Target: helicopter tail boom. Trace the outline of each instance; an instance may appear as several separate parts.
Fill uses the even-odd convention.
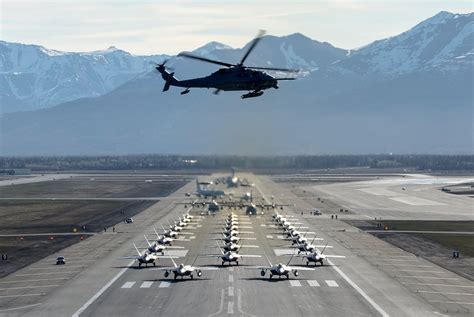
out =
[[[174,72],[170,73],[168,72],[164,66],[164,64],[162,64],[155,68],[161,73],[163,79],[165,80],[165,84],[163,88],[163,91],[167,91],[171,85],[175,85],[180,81],[175,78],[174,76]]]

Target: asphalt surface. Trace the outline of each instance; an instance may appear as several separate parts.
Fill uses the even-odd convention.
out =
[[[201,209],[195,208],[190,211],[195,217],[191,229],[185,229],[187,241],[175,242],[185,249],[172,251],[173,255],[182,256],[176,262],[217,269],[203,272],[203,277],[175,281],[165,277],[159,268],[172,265],[171,259],[160,259],[155,267],[138,269],[135,262],[121,257],[136,255],[132,243],[145,247],[144,232],[150,238],[154,237],[153,229],[187,210],[176,203],[185,200],[184,193],[194,191],[194,181],[188,184],[172,195],[179,198],[160,201],[136,216],[134,224],[117,224],[115,233],[109,229],[107,233],[96,235],[33,264],[5,278],[0,281],[0,315],[11,316],[185,316],[221,316],[225,315],[248,316],[396,316],[471,315],[474,308],[474,283],[451,272],[393,246],[328,215],[312,216],[307,210],[319,205],[312,199],[300,199],[284,184],[276,184],[266,177],[244,175],[257,186],[252,190],[255,197],[260,196],[270,201],[272,194],[277,202],[296,204],[281,211],[297,218],[310,231],[317,232],[318,243],[331,245],[325,253],[345,256],[345,258],[332,258],[323,266],[311,271],[303,271],[296,277],[269,280],[267,275],[261,278],[259,270],[250,267],[267,265],[266,254],[272,263],[288,263],[289,257],[282,254],[291,252],[291,242],[282,239],[282,231],[274,226],[271,220],[271,210],[257,216],[248,217],[243,210],[233,210],[240,218],[242,230],[254,232],[240,235],[252,239],[243,241],[242,254],[255,254],[263,257],[244,259],[239,266],[220,266],[221,262],[214,258],[197,256],[219,253],[215,246],[224,217],[231,212],[225,209],[217,215],[200,217]],[[66,256],[67,265],[55,267],[54,259],[60,255]],[[306,265],[300,259],[292,258],[292,265]]]

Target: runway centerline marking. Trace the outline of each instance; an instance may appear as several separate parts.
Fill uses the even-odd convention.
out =
[[[229,286],[228,291],[228,293],[229,297],[233,297],[234,295],[234,290],[233,286]]]
[[[95,294],[82,306],[71,316],[73,317],[77,317],[83,312],[93,303],[118,279],[124,274],[135,261],[135,259],[133,259],[129,264],[118,273],[105,285]]]
[[[266,238],[269,239],[273,239],[273,236],[271,235],[266,235]]]
[[[133,285],[137,282],[132,281],[134,282],[127,282],[123,284],[121,288],[123,288],[127,289],[133,287]]]
[[[234,302],[228,302],[228,306],[227,313],[229,314],[233,314],[233,312]]]
[[[229,281],[231,284],[234,280],[233,275],[229,275]]]

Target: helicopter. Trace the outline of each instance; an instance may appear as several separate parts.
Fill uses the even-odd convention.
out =
[[[156,64],[156,69],[165,81],[163,92],[169,90],[170,86],[182,87],[186,89],[180,93],[182,95],[189,93],[191,88],[215,88],[214,94],[218,95],[220,91],[250,91],[240,97],[243,99],[262,96],[264,90],[271,88],[279,89],[278,81],[287,80],[293,80],[297,78],[276,78],[263,71],[267,70],[283,72],[299,72],[295,69],[245,66],[244,63],[247,58],[264,36],[265,32],[263,29],[251,43],[248,49],[238,64],[233,64],[198,56],[188,52],[179,53],[177,57],[183,57],[220,65],[225,67],[205,77],[183,80],[179,80],[174,76],[174,72],[169,73],[165,66],[167,60],[160,64]]]

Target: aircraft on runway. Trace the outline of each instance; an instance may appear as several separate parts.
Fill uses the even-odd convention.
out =
[[[180,246],[165,246],[167,245],[157,243],[156,241],[152,243],[147,239],[146,235],[144,235],[145,239],[147,242],[149,246],[148,249],[149,252],[158,253],[162,253],[160,254],[164,255],[164,251],[168,249],[184,249],[184,247]]]
[[[221,254],[213,255],[215,254],[205,255],[203,256],[207,257],[216,257],[221,258],[222,262],[222,267],[227,261],[227,263],[232,264],[232,262],[235,262],[237,266],[238,264],[239,266],[239,260],[245,258],[258,258],[262,257],[259,255],[242,255],[238,253],[238,249],[237,251],[226,251],[224,252],[218,244],[217,246],[221,252]]]
[[[207,198],[209,197],[216,198],[220,198],[225,196],[226,194],[224,191],[215,189],[202,188],[201,185],[202,183],[199,182],[197,178],[196,180],[196,184],[197,188],[196,187],[196,192],[192,193],[189,194],[193,194],[196,195],[199,197],[203,197]]]
[[[227,184],[228,187],[240,187],[238,186],[245,187],[253,187],[254,185],[253,183],[249,183],[247,179],[240,179],[240,178],[236,176],[235,168],[231,168],[231,175],[226,177],[222,177],[215,180],[215,184],[223,183]]]
[[[141,268],[142,264],[145,264],[145,266],[148,266],[148,264],[153,264],[153,266],[157,266],[156,265],[155,261],[160,258],[163,258],[164,256],[157,255],[155,252],[146,251],[142,253],[139,250],[135,244],[134,242],[133,244],[138,254],[138,256],[130,256],[120,257],[123,259],[134,259],[138,261],[138,267]]]
[[[178,57],[184,57],[224,66],[225,68],[221,68],[217,71],[206,77],[184,80],[179,80],[174,77],[174,73],[168,72],[165,67],[166,61],[161,64],[157,64],[155,68],[161,75],[165,82],[163,91],[168,91],[170,86],[184,87],[186,89],[181,92],[182,95],[189,93],[191,88],[215,88],[214,94],[218,94],[221,91],[249,91],[248,93],[241,96],[242,99],[261,96],[264,90],[271,88],[279,89],[278,81],[283,80],[293,80],[296,78],[276,78],[264,72],[266,70],[284,72],[299,72],[295,70],[283,68],[245,66],[244,62],[260,41],[265,33],[264,30],[260,32],[250,45],[247,51],[238,64],[234,64],[218,61],[184,52],[178,54]]]
[[[286,264],[280,263],[273,265],[266,255],[265,253],[265,256],[269,264],[269,266],[263,266],[249,267],[247,268],[253,269],[257,269],[261,270],[261,275],[263,278],[268,270],[270,273],[270,277],[269,277],[271,280],[274,275],[279,277],[284,276],[288,279],[289,279],[289,273],[293,273],[296,278],[299,274],[298,270],[314,270],[313,268],[301,267],[294,267],[290,266],[290,263],[293,257],[292,255],[290,259]]]
[[[160,270],[165,271],[164,275],[166,279],[172,272],[174,275],[174,280],[176,280],[178,276],[182,277],[183,278],[188,275],[192,279],[194,278],[193,273],[195,272],[198,277],[202,277],[202,271],[205,270],[217,270],[217,268],[213,267],[194,267],[194,262],[196,261],[197,257],[196,258],[192,265],[185,265],[181,263],[181,264],[177,265],[175,261],[174,262],[173,257],[169,256],[169,257],[172,261],[174,266],[173,267],[169,267],[157,268],[157,270]]]
[[[310,262],[314,262],[316,267],[317,263],[318,263],[322,266],[325,264],[323,263],[326,258],[345,258],[345,256],[339,255],[325,255],[324,252],[327,247],[327,243],[326,245],[320,253],[316,248],[313,252],[309,252],[303,255],[304,254],[298,254],[298,256],[302,256],[307,259],[306,260],[306,265],[308,266]]]

